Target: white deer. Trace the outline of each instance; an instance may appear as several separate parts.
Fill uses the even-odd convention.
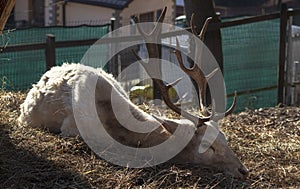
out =
[[[30,90],[25,101],[21,106],[21,114],[18,120],[20,125],[28,125],[32,127],[46,128],[53,132],[60,132],[66,136],[81,135],[76,125],[72,104],[72,96],[73,86],[82,78],[97,77],[95,89],[95,102],[98,116],[107,132],[115,139],[123,144],[135,147],[144,148],[157,145],[167,140],[171,137],[175,137],[174,133],[179,125],[183,125],[187,128],[192,128],[194,132],[192,137],[188,144],[177,154],[170,161],[177,163],[187,163],[201,165],[206,167],[218,169],[228,174],[238,178],[247,178],[248,170],[240,161],[229,147],[223,133],[219,131],[217,137],[205,152],[199,152],[199,147],[207,129],[214,126],[206,123],[212,117],[212,113],[206,109],[201,111],[211,115],[205,117],[192,115],[173,104],[168,96],[168,91],[173,85],[165,85],[160,79],[154,79],[161,91],[163,99],[169,108],[185,117],[188,120],[181,120],[167,119],[163,117],[155,117],[144,112],[131,102],[126,93],[115,79],[101,69],[96,69],[86,66],[78,64],[63,64],[62,66],[54,67],[43,75],[39,82]],[[117,103],[124,104],[129,107],[131,113],[134,117],[147,123],[148,127],[155,127],[161,125],[149,133],[137,133],[123,127],[114,113],[112,100],[111,96],[112,92],[116,95]],[[192,70],[184,68],[179,49],[176,53],[180,65],[185,72],[197,81],[200,91],[206,86],[207,78],[198,72],[202,71],[196,65]],[[150,35],[146,34],[139,28],[140,33],[144,36],[146,41],[151,38],[158,36],[160,28],[158,23]],[[147,48],[149,53],[149,57],[158,57],[158,50],[157,45],[148,43]],[[234,100],[232,107],[226,113],[227,116],[233,111],[236,101]],[[200,97],[200,108],[203,107],[202,100],[205,94],[201,92]],[[138,59],[144,66],[148,73],[152,71],[147,70],[147,65],[136,55]],[[158,22],[162,22],[166,12],[165,8]],[[88,82],[81,85],[91,85]],[[204,31],[208,22],[207,22],[203,30]],[[139,125],[134,125],[134,127],[139,127]],[[78,93],[84,92],[79,90]]]

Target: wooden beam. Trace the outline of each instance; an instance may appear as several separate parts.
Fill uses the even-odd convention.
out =
[[[284,77],[285,75],[286,55],[286,47],[287,29],[288,12],[286,4],[282,4],[281,8],[280,19],[280,46],[278,72],[278,94],[277,98],[278,98],[277,102],[280,103],[284,103],[284,99],[285,81]]]
[[[56,66],[56,61],[55,44],[55,36],[51,34],[47,34],[46,43],[46,48],[45,52],[46,58],[46,71],[50,70],[52,68],[50,67]]]
[[[15,4],[16,0],[2,0],[0,6],[0,15],[1,13],[0,20],[0,31],[2,34],[5,27],[7,21],[13,8]]]

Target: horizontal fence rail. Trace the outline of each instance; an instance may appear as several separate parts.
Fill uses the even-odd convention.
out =
[[[219,26],[216,26],[217,24],[211,24],[211,26],[209,26],[208,31],[220,27],[220,28],[224,28],[243,25],[244,24],[248,24],[263,21],[271,20],[273,19],[280,18],[280,13],[272,13],[274,14],[269,14],[265,15],[246,18],[230,21],[218,23]],[[45,49],[46,45],[46,43],[33,43],[35,44],[14,45],[6,46],[2,48],[2,52],[10,52],[21,51],[34,50]],[[56,41],[56,47],[59,48],[75,46],[80,46],[91,45],[95,43],[95,42],[100,39],[90,39],[86,40],[64,41]],[[113,43],[132,41],[136,41],[141,40],[143,39],[141,35],[130,35],[132,36],[120,37],[114,37],[101,39],[101,42],[98,44]],[[183,32],[179,30],[180,31],[174,31],[162,34],[162,38],[172,37],[178,35],[182,34]],[[300,15],[300,9],[295,9],[297,10],[287,10],[287,16],[293,16]],[[74,27],[80,27],[78,26],[71,26]]]
[[[280,18],[281,13],[272,13],[274,14],[270,14],[252,17],[236,20],[224,22],[217,24],[214,23],[209,26],[208,31],[211,30],[215,29],[219,27],[224,28],[243,25],[257,22],[270,20]],[[8,52],[21,51],[34,50],[45,49],[46,45],[46,43],[35,43],[35,44],[13,45],[2,48],[2,52]],[[77,46],[93,45],[96,41],[100,39],[89,39],[87,40],[62,41],[56,41],[56,47],[59,48]],[[120,37],[103,38],[99,44],[111,43],[115,43],[141,40],[144,38],[140,35],[130,35],[132,36]],[[177,30],[179,31],[175,31],[164,33],[163,32],[161,36],[162,38],[173,37],[182,34],[184,30]],[[293,16],[300,15],[300,9],[295,9],[297,10],[287,10],[287,16]],[[74,27],[80,27],[78,26],[71,26]],[[220,25],[218,26],[215,25]]]
[[[221,28],[225,28],[229,27],[238,26],[245,24],[249,24],[253,23],[258,22],[280,18],[280,13],[272,13],[274,14],[269,14],[265,15],[246,18],[231,21],[223,22],[219,23],[219,24],[211,24],[210,28],[207,31],[217,28],[217,26],[216,25]],[[2,52],[24,51],[29,50],[34,50],[45,49],[46,45],[46,43],[34,43],[36,44],[15,45],[7,46],[3,48],[2,47]],[[90,39],[86,40],[64,41],[56,41],[56,47],[59,48],[77,46],[91,45],[95,43],[95,42],[100,39]],[[114,37],[101,39],[101,40],[100,44],[111,43],[125,42],[130,41],[136,41],[141,40],[144,38],[140,35],[130,35],[132,36],[120,37]],[[179,30],[161,34],[162,38],[171,37],[184,34],[185,30]],[[296,9],[294,10],[288,10],[287,12],[287,16],[293,16],[300,15],[300,9]],[[79,26],[74,26],[77,27]]]

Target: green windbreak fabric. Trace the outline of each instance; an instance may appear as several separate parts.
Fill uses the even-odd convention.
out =
[[[222,42],[224,61],[224,75],[226,84],[227,94],[232,97],[228,99],[228,105],[230,105],[233,99],[232,98],[234,90],[241,94],[238,97],[237,107],[236,109],[241,111],[247,108],[251,109],[255,108],[273,106],[277,104],[277,81],[279,57],[279,41],[280,37],[279,28],[279,19],[274,19],[276,20],[264,21],[221,29],[222,37]]]
[[[37,82],[46,69],[45,54],[45,49],[35,50],[15,52],[0,52],[0,88],[8,90],[25,90],[30,88],[32,84]],[[53,34],[55,37],[55,41],[69,41],[91,39],[99,39],[109,32],[109,25],[102,26],[91,26],[69,27],[56,27],[34,28],[23,29],[7,32],[2,35],[2,40],[0,44],[3,49],[7,45],[21,45],[37,43],[45,43],[47,34]],[[56,64],[60,65],[64,62],[80,62],[81,59],[90,46],[77,46],[79,47],[60,48],[56,48]],[[102,54],[106,54],[107,48],[103,48]]]

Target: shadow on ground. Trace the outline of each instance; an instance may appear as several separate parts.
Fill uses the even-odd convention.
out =
[[[37,154],[21,148],[12,143],[9,133],[8,126],[1,124],[0,127],[0,178],[1,188],[87,188],[91,188],[87,180],[80,175],[73,171],[69,170],[63,165],[59,165],[50,160],[43,157],[41,157]]]

